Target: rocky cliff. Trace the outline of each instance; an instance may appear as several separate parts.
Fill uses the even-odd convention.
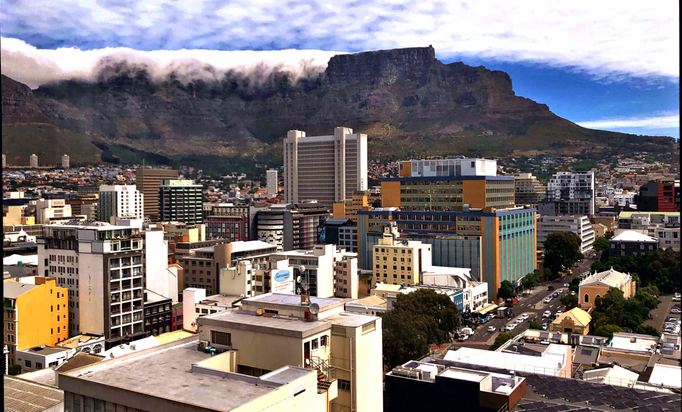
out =
[[[368,134],[370,139],[370,158],[430,154],[482,154],[500,156],[519,150],[546,150],[558,143],[570,149],[572,142],[592,142],[594,148],[612,142],[628,141],[627,135],[594,131],[582,128],[553,114],[547,106],[515,95],[510,77],[506,73],[458,63],[444,64],[436,59],[434,48],[428,47],[367,52],[333,56],[324,73],[312,73],[293,83],[287,73],[275,72],[267,75],[226,73],[212,82],[197,80],[185,85],[172,76],[160,83],[151,81],[144,68],[118,62],[103,68],[97,82],[68,81],[42,86],[33,92],[3,76],[3,125],[13,125],[18,134],[29,123],[45,123],[64,131],[90,137],[101,147],[113,146],[158,154],[169,158],[187,156],[214,156],[240,157],[258,154],[265,160],[281,157],[278,144],[289,129],[305,130],[309,135],[332,133],[333,127],[343,125]],[[12,92],[5,96],[5,83]],[[3,143],[7,140],[3,126]],[[651,140],[656,146],[662,140]]]

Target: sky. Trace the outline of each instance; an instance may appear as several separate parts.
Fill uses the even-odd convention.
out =
[[[434,45],[436,57],[445,63],[457,61],[510,73],[516,94],[548,105],[555,114],[587,127],[646,135],[665,135],[679,138],[679,4],[673,0],[649,2],[619,1],[539,1],[478,0],[474,2],[382,0],[290,1],[249,0],[195,0],[190,2],[133,0],[76,1],[4,0],[0,3],[0,25],[3,73],[34,88],[49,81],[70,78],[93,79],[104,63],[123,59],[147,66],[153,77],[162,78],[173,70],[188,78],[211,77],[227,69],[262,72],[276,68],[291,71],[295,77],[311,71],[323,70],[329,58],[338,53]]]

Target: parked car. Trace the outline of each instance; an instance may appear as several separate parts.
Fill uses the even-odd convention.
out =
[[[549,318],[551,316],[551,312],[548,310],[543,313],[543,318]]]
[[[497,328],[493,326],[489,326],[487,330],[488,332],[492,333],[496,332]]]
[[[558,292],[553,292],[555,293],[551,296],[554,298],[556,298],[560,295],[559,294]]]
[[[555,317],[559,317],[563,312],[561,310],[557,310],[556,314],[555,312]]]
[[[672,308],[671,313],[678,314],[682,313],[682,311],[678,308]]]
[[[550,291],[554,291],[555,289],[555,287],[551,285],[549,285],[547,290]]]
[[[570,285],[568,283],[564,283],[563,286],[564,287],[568,288]]]
[[[543,323],[542,326],[542,330],[547,330],[548,328],[548,323]]]
[[[548,297],[544,299],[543,302],[546,303],[550,303],[552,300],[552,298],[550,297]]]
[[[511,331],[517,326],[514,324],[510,324],[505,327],[506,332],[507,331]]]
[[[524,321],[527,319],[528,319],[529,315],[527,314],[522,314],[520,317],[521,320]]]

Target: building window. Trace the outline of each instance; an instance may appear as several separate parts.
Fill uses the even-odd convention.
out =
[[[231,334],[229,333],[212,330],[211,333],[211,340],[213,344],[216,344],[226,346],[231,346]]]
[[[323,346],[327,346],[327,344],[328,336],[325,335],[320,337],[320,346],[325,347]]]
[[[338,389],[346,391],[350,391],[351,385],[350,386],[350,381],[342,379],[338,379]]]
[[[318,349],[318,344],[319,346],[318,339],[316,338],[311,341],[311,349],[314,350]]]
[[[25,360],[25,366],[28,367],[32,367],[32,362],[28,360]]]

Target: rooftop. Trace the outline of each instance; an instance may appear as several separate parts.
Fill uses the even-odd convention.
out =
[[[4,408],[5,412],[40,412],[64,403],[64,392],[58,389],[19,378],[4,375]]]
[[[617,287],[624,282],[631,278],[629,274],[623,273],[610,268],[608,271],[593,274],[585,279],[580,283],[580,287],[581,286],[587,285],[595,283],[604,283],[612,287]]]
[[[168,300],[171,298],[166,297],[148,289],[144,289],[144,291],[146,295],[146,302],[150,303],[159,302],[164,300]]]
[[[77,348],[79,344],[87,343],[91,341],[100,340],[104,341],[104,337],[100,335],[88,334],[81,334],[65,340],[56,344],[58,346],[66,348]]]
[[[3,258],[3,266],[16,266],[21,261],[23,266],[29,264],[38,266],[38,254],[30,255],[25,255],[13,254],[13,255]]]
[[[223,326],[272,334],[297,337],[306,337],[319,332],[330,328],[331,324],[327,321],[319,320],[309,321],[291,317],[266,315],[262,316],[255,315],[251,312],[240,311],[236,310],[227,310],[229,311],[205,315],[200,317],[198,321],[201,325]]]
[[[40,345],[42,346],[37,346],[20,350],[20,352],[25,352],[34,353],[47,356],[59,353],[71,351],[69,348],[57,347],[52,347],[44,345]]]
[[[246,304],[253,303],[260,303],[275,304],[289,306],[301,307],[301,296],[297,295],[273,293],[264,294],[252,297],[244,298],[242,302]],[[343,303],[343,299],[333,298],[323,298],[312,296],[310,296],[310,302],[319,305],[321,310],[327,307],[334,306],[338,306]]]
[[[681,370],[680,366],[667,365],[663,364],[657,364],[653,366],[653,370],[649,379],[649,383],[660,385],[670,386],[680,388],[682,385],[682,378]]]
[[[569,317],[573,318],[578,324],[584,327],[588,325],[591,320],[591,316],[585,311],[579,308],[575,308],[563,313],[552,322],[554,324],[559,324],[563,322],[564,318]]]
[[[232,307],[234,303],[242,299],[242,296],[234,296],[217,294],[215,295],[209,296],[198,304],[209,305],[218,304],[215,306]]]
[[[39,287],[39,285],[26,284],[8,280],[3,281],[3,297],[10,299],[15,299],[27,292],[35,288]]]
[[[608,345],[608,348],[618,349],[631,351],[651,353],[653,352],[657,345],[659,340],[658,338],[650,335],[627,333],[614,333],[613,337]]]
[[[657,240],[649,236],[634,230],[626,230],[617,236],[611,239],[611,241],[639,242],[657,242]]]
[[[522,354],[475,349],[463,347],[456,351],[450,350],[446,353],[444,360],[455,361],[467,364],[494,367],[499,367],[511,370],[532,372],[555,376],[559,373],[560,369],[568,362],[572,362],[567,352],[571,348],[569,346],[550,344],[543,356],[531,356]]]
[[[274,388],[245,381],[200,373],[192,372],[191,366],[208,359],[211,355],[197,350],[198,339],[192,337],[140,353],[132,354],[122,358],[80,368],[66,373],[65,375],[130,391],[171,400],[213,410],[226,411],[232,410],[274,391]],[[279,371],[275,371],[273,378],[277,381]],[[279,380],[286,381],[286,376],[279,376]]]
[[[367,307],[372,306],[381,306],[386,307],[387,303],[385,299],[381,297],[376,295],[372,295],[352,302],[348,302],[348,304],[358,304],[363,305]]]

